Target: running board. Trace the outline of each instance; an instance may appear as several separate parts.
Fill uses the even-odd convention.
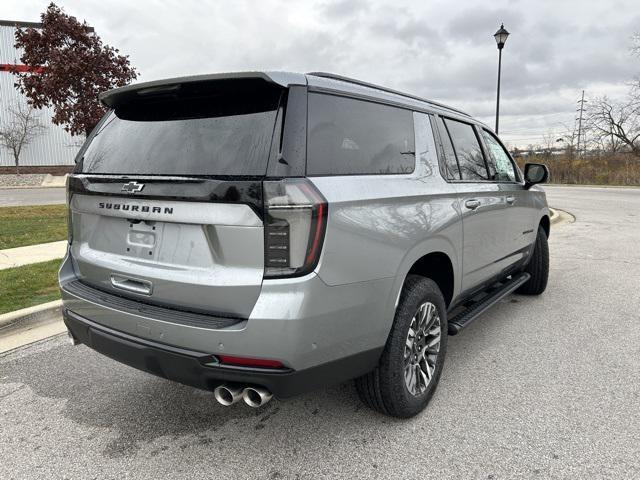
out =
[[[493,289],[488,291],[488,293],[482,298],[451,318],[448,323],[448,331],[449,335],[455,335],[474,321],[479,316],[496,303],[511,293],[531,278],[529,274],[523,272],[503,282]]]

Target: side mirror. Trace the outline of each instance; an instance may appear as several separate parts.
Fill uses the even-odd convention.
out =
[[[546,165],[533,163],[526,163],[524,168],[525,188],[527,189],[536,184],[544,183],[548,180],[549,176],[549,171]]]

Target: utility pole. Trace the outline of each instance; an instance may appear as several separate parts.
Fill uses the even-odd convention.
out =
[[[582,94],[581,98],[578,102],[580,105],[579,109],[578,130],[577,149],[577,153],[580,157],[580,147],[581,139],[583,136],[582,127],[582,123],[584,108],[584,103],[587,102],[584,98],[584,90],[582,90]],[[585,142],[583,140],[583,149]]]

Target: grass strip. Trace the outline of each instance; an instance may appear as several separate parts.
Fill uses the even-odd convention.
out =
[[[65,205],[40,205],[36,206],[4,207],[0,208],[0,250],[5,249],[63,240],[67,238],[67,224],[66,220],[67,210]]]
[[[0,314],[52,301],[60,298],[58,286],[57,273],[62,261],[61,259],[2,270],[0,270]]]

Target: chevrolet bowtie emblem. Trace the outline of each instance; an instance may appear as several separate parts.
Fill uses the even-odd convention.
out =
[[[123,185],[121,190],[129,193],[133,193],[140,192],[144,188],[144,184],[141,184],[134,181],[133,181]]]

